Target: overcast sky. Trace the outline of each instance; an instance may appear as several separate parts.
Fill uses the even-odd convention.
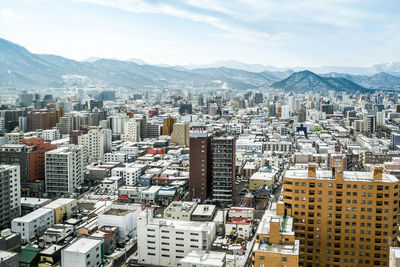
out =
[[[297,66],[368,66],[378,63],[400,61],[400,0],[394,0],[185,0],[147,0],[0,0],[0,37],[22,45],[32,52],[54,54],[79,60],[91,57],[120,58],[118,59],[140,58],[149,63],[162,63],[174,65],[194,63],[201,64],[231,59],[249,63],[257,63],[284,67]]]

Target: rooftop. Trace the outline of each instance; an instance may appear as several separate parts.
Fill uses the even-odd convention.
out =
[[[253,251],[257,251],[273,253],[291,255],[299,255],[299,240],[295,240],[295,244],[275,244],[257,243],[257,241],[254,245]]]
[[[217,252],[211,251],[207,253],[206,251],[198,250],[193,250],[188,253],[186,257],[181,260],[180,263],[200,264],[203,266],[224,266],[226,255],[226,253],[222,252]]]
[[[382,180],[374,180],[371,172],[346,171],[343,171],[343,179],[349,181],[354,181],[377,182],[386,182],[391,183],[400,181],[396,177],[390,174],[382,173]],[[332,170],[317,170],[316,177],[308,177],[308,170],[287,170],[285,174],[285,178],[304,179],[319,179],[336,180],[332,176]]]
[[[87,238],[82,238],[78,240],[65,249],[64,251],[69,252],[86,253],[90,251],[90,250],[98,245],[99,245],[104,241],[100,240]]]
[[[206,205],[200,204],[202,205],[198,205],[194,211],[193,210],[192,216],[211,216],[214,212],[216,210],[216,206],[214,205]]]

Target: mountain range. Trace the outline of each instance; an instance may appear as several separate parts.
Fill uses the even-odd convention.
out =
[[[30,88],[63,87],[67,86],[66,77],[76,75],[82,76],[89,80],[103,83],[109,86],[124,87],[138,89],[150,87],[173,87],[186,88],[190,87],[215,89],[220,88],[248,89],[267,88],[277,88],[302,92],[310,90],[363,91],[367,89],[391,89],[400,90],[400,64],[387,64],[375,65],[376,72],[372,75],[357,75],[346,73],[321,71],[319,75],[309,70],[285,69],[257,64],[247,64],[236,61],[221,61],[205,66],[194,65],[186,66],[150,65],[139,59],[120,60],[116,59],[90,58],[83,61],[77,61],[54,55],[42,54],[33,54],[23,47],[9,41],[0,38],[0,88],[19,88],[23,89]],[[378,72],[385,69],[388,73]],[[332,69],[339,70],[339,66]]]

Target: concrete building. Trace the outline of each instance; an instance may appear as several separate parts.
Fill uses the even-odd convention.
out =
[[[151,209],[147,209],[140,214],[138,221],[138,264],[147,264],[161,266],[177,266],[180,260],[187,256],[191,250],[206,250],[210,249],[216,235],[216,227],[214,222],[201,222],[185,221],[161,219],[153,218],[153,213]]]
[[[123,141],[128,141],[137,142],[141,140],[140,133],[140,122],[136,122],[138,121],[134,118],[132,118],[125,122],[124,131],[122,138]]]
[[[199,204],[193,212],[191,218],[192,221],[213,221],[214,218],[217,212],[217,209],[215,205],[209,205]]]
[[[212,190],[212,200],[219,202],[232,202],[235,182],[236,172],[236,151],[235,153],[236,146],[235,142],[237,138],[230,136],[228,137],[214,137],[212,149],[213,168],[212,171],[213,175]]]
[[[118,177],[122,177],[123,179],[123,184],[127,186],[136,186],[138,183],[139,177],[140,177],[142,173],[142,169],[137,167],[132,167],[126,166],[128,167],[117,167],[112,169],[111,174],[113,176]]]
[[[175,123],[173,127],[173,131],[171,135],[171,143],[172,143],[180,145],[187,147],[189,146],[189,127],[188,123]]]
[[[167,219],[179,220],[190,221],[192,213],[193,213],[197,206],[197,202],[186,202],[174,201],[169,204],[169,205],[164,211],[164,218]]]
[[[16,218],[12,220],[11,225],[11,230],[16,233],[21,233],[21,239],[23,243],[28,243],[33,239],[41,235],[50,227],[54,224],[54,214],[53,210],[41,208],[34,211],[22,217]]]
[[[295,233],[293,227],[293,217],[286,216],[283,202],[273,203],[270,209],[265,211],[256,232],[256,242],[253,248],[253,266],[276,266],[299,267],[299,262],[300,245],[299,240],[295,240]]]
[[[21,205],[20,200],[21,196],[20,179],[20,166],[16,165],[0,165],[0,193],[1,191],[0,200],[0,228],[3,229],[9,226],[12,219],[20,216],[21,212]]]
[[[116,162],[127,163],[128,161],[128,154],[119,152],[114,152],[110,153],[105,153],[104,156],[104,161],[107,162]]]
[[[182,267],[194,267],[192,266],[201,267],[225,267],[226,265],[226,253],[224,252],[220,252],[210,251],[208,252],[200,250],[192,250],[184,258],[180,260],[177,266]]]
[[[42,198],[26,197],[22,197],[20,201],[21,203],[21,216],[23,216],[46,205],[50,203],[52,199]]]
[[[168,117],[163,119],[162,135],[166,135],[170,136],[172,134],[174,125],[176,122],[176,118],[175,118],[168,116]]]
[[[50,227],[44,232],[43,239],[46,245],[56,244],[60,244],[63,240],[74,233],[74,226],[70,225],[56,224]]]
[[[54,211],[54,223],[57,224],[62,224],[67,220],[71,218],[74,213],[76,213],[77,209],[77,199],[69,198],[59,198],[44,206],[43,208],[50,209]]]
[[[400,248],[398,247],[391,247],[390,250],[390,256],[389,263],[389,267],[400,267]]]
[[[100,266],[104,261],[104,244],[102,240],[95,239],[91,238],[81,238],[70,245],[61,252],[62,264],[60,264],[64,267],[71,267],[82,266],[91,267]]]
[[[88,164],[99,160],[104,160],[104,154],[111,151],[111,129],[90,129],[87,134],[78,137],[78,145],[82,146],[86,149]]]
[[[76,188],[83,183],[84,178],[85,158],[86,156],[83,147],[79,146],[71,145],[67,147],[61,147],[57,149],[46,152],[45,157],[45,178],[46,192],[49,193],[58,195],[69,194],[73,193]]]
[[[42,138],[46,141],[52,141],[60,139],[61,137],[60,131],[57,129],[49,129],[47,130],[43,130],[42,134]]]
[[[333,161],[332,169],[327,171],[317,169],[315,164],[308,164],[308,170],[288,170],[284,175],[283,200],[287,209],[287,215],[294,217],[294,229],[296,236],[300,241],[300,265],[305,266],[319,264],[328,264],[342,266],[348,265],[365,266],[387,266],[389,262],[389,247],[398,245],[398,210],[400,181],[394,176],[389,174],[383,174],[383,166],[375,166],[372,172],[343,171],[343,158]]]
[[[108,226],[113,226],[118,227],[119,241],[124,242],[127,238],[131,238],[137,235],[137,219],[142,210],[140,205],[134,204],[130,204],[128,205],[109,205],[104,211],[104,212],[98,215],[98,223],[99,227]]]
[[[9,251],[0,250],[0,259],[1,259],[0,263],[0,267],[19,267],[19,260],[18,253]]]
[[[18,144],[5,144],[0,147],[0,164],[7,164],[12,165],[16,164],[20,166],[20,175],[21,189],[30,187],[29,175],[30,167],[29,155],[35,148],[24,145]]]

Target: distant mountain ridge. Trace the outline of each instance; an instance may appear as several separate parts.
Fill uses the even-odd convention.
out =
[[[341,77],[323,77],[316,74],[310,71],[306,70],[306,71],[297,72],[293,74],[287,78],[281,81],[275,83],[271,85],[274,88],[281,89],[287,91],[293,91],[297,93],[304,93],[308,91],[322,91],[327,90],[352,92],[361,91],[361,92],[366,91],[366,88],[362,87],[355,83],[345,78]]]
[[[372,76],[362,75],[353,75],[335,72],[318,75],[310,71],[301,71],[289,70],[257,64],[247,64],[236,61],[221,61],[214,67],[188,69],[180,66],[170,66],[150,65],[139,59],[132,59],[124,60],[97,58],[89,58],[83,61],[77,61],[54,55],[30,53],[26,48],[0,38],[0,88],[31,88],[62,87],[66,85],[65,77],[76,75],[85,77],[91,81],[99,81],[107,85],[140,89],[150,87],[162,87],[166,86],[208,88],[216,89],[221,88],[247,89],[268,88],[281,88],[285,90],[304,91],[307,87],[312,90],[362,90],[366,88],[377,89],[400,89],[400,77],[386,73],[378,73]],[[382,64],[375,69],[397,70],[397,64],[386,65]],[[233,68],[221,66],[225,64],[237,67]],[[270,70],[257,71],[265,67]]]

